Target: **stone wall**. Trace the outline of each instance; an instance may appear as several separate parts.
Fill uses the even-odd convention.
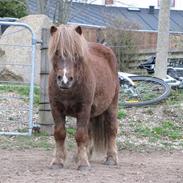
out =
[[[30,82],[31,70],[30,66],[26,66],[31,64],[31,33],[26,29],[22,27],[13,26],[9,26],[3,34],[0,39],[0,49],[4,54],[0,55],[0,72],[5,70],[15,74],[15,76],[19,75],[25,82]],[[20,22],[28,24],[33,30],[36,35],[36,40],[40,41],[41,39],[41,32],[42,28],[49,28],[52,24],[48,17],[44,15],[29,15],[19,20],[18,22]],[[40,45],[38,44],[36,48],[35,72],[35,80],[36,84],[39,84],[40,76],[39,77],[40,69]],[[10,65],[12,64],[17,64],[15,65]],[[6,66],[3,65],[6,64]]]

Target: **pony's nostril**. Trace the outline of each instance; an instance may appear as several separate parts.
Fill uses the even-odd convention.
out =
[[[58,77],[57,75],[57,79],[60,80],[63,78],[59,75]]]
[[[73,77],[70,77],[68,78],[70,82],[71,81],[73,80]]]

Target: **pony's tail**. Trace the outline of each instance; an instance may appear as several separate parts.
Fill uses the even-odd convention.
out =
[[[107,147],[108,143],[107,128],[107,126],[104,114],[99,116],[98,116],[94,118],[90,121],[89,129],[90,137],[92,141],[93,146],[93,150],[96,152],[106,152]]]

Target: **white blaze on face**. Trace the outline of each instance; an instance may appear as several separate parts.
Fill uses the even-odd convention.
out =
[[[65,67],[64,69],[63,82],[66,84],[68,81],[68,79],[66,75],[67,71],[67,69]]]

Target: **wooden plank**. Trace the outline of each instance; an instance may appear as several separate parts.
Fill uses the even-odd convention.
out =
[[[41,57],[40,76],[40,96],[39,115],[39,123],[41,126],[41,130],[46,131],[50,134],[52,130],[53,123],[53,119],[50,108],[48,94],[48,75],[51,69],[51,64],[49,61],[47,53],[48,49],[49,31],[48,29],[42,29],[42,38],[41,53]]]
[[[43,103],[46,101],[49,101],[48,96],[48,75],[41,75],[40,78],[40,87],[41,93],[40,98],[40,102]]]
[[[39,106],[39,111],[45,111],[43,110],[47,111],[51,111],[51,110],[49,102],[44,102],[46,103],[41,103]]]

